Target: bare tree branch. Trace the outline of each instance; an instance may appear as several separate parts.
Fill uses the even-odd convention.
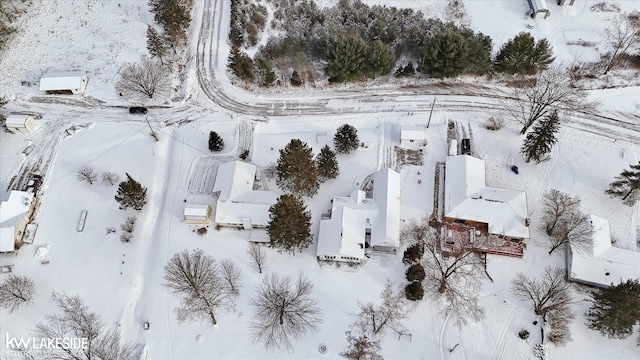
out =
[[[258,245],[259,244],[252,243],[247,250],[247,254],[249,255],[252,262],[250,264],[253,270],[261,274],[268,268],[268,262],[267,255],[262,246]]]
[[[610,26],[605,29],[602,37],[605,44],[609,51],[606,57],[607,59],[604,72],[604,76],[612,69],[620,65],[624,55],[633,47],[640,42],[640,28],[634,20],[629,14],[624,13],[616,16],[610,21]]]
[[[0,286],[0,307],[7,309],[10,313],[18,309],[22,306],[33,302],[33,298],[35,291],[34,283],[29,277],[14,275],[9,275]]]
[[[518,273],[512,281],[512,293],[517,298],[526,301],[532,301],[534,308],[535,315],[544,315],[553,310],[559,309],[572,303],[570,292],[571,284],[565,280],[565,270],[560,267],[547,267],[541,277],[541,279],[531,279],[527,277],[522,273]]]
[[[92,167],[85,165],[77,172],[77,179],[80,181],[85,181],[89,183],[91,186],[97,179],[97,175]]]
[[[169,93],[171,77],[171,73],[168,67],[164,65],[159,61],[153,60],[146,56],[142,56],[139,63],[128,63],[122,66],[118,73],[120,76],[115,85],[117,91],[127,96],[142,99],[151,99],[158,96],[163,96]]]
[[[380,295],[382,302],[379,306],[369,303],[366,304],[358,303],[361,312],[357,315],[357,320],[353,327],[362,329],[366,335],[372,338],[380,338],[384,333],[388,329],[398,333],[404,333],[406,329],[401,321],[407,317],[408,311],[407,302],[402,292],[394,292],[391,282],[387,281],[386,285]]]
[[[225,259],[221,261],[221,267],[220,267],[222,279],[226,282],[229,289],[234,296],[238,296],[240,288],[242,288],[242,283],[241,279],[242,277],[240,269],[234,262],[229,259]]]

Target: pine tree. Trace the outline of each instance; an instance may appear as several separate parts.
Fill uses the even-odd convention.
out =
[[[367,56],[366,72],[369,76],[382,75],[388,74],[393,68],[395,64],[395,57],[390,48],[390,46],[385,44],[379,40],[375,40],[369,48]]]
[[[325,72],[329,77],[329,82],[343,82],[355,79],[363,73],[366,67],[365,60],[367,52],[366,44],[362,38],[358,37],[344,37],[336,41],[329,53],[327,66],[325,68]]]
[[[600,289],[590,292],[592,305],[586,313],[587,325],[590,328],[598,331],[602,334],[612,338],[624,339],[631,335],[636,324],[640,324],[640,280],[636,279],[627,281],[618,285]]]
[[[336,157],[336,153],[330,149],[328,145],[325,145],[320,151],[316,158],[316,165],[318,169],[318,177],[320,182],[323,182],[332,179],[336,178],[339,174],[339,166]]]
[[[312,242],[312,236],[310,228],[311,224],[311,215],[301,199],[291,194],[284,194],[280,196],[275,204],[271,206],[269,210],[271,219],[267,231],[269,235],[272,246],[282,251],[294,253],[308,247]]]
[[[209,150],[217,152],[222,150],[224,146],[224,142],[223,138],[218,135],[217,132],[211,131],[209,135],[209,139],[208,144]]]
[[[356,128],[349,124],[344,124],[338,128],[334,137],[334,146],[338,154],[348,154],[359,147],[359,141]]]
[[[153,57],[157,57],[163,65],[163,57],[165,57],[167,53],[167,47],[165,43],[164,38],[159,34],[155,28],[149,25],[146,32],[147,36],[147,47],[149,54]]]
[[[422,58],[418,71],[429,75],[435,78],[439,78],[454,77],[460,74],[466,68],[468,60],[468,46],[463,36],[454,32],[442,32],[436,34],[425,43],[423,47]]]
[[[491,52],[493,48],[493,43],[491,37],[480,33],[472,35],[466,39],[468,46],[468,65],[466,69],[466,72],[476,75],[483,75],[492,71],[493,64],[491,58]]]
[[[146,198],[147,188],[142,186],[140,183],[135,180],[127,173],[126,174],[127,180],[120,183],[114,199],[120,204],[119,208],[122,210],[126,210],[130,207],[138,211],[142,210],[147,201]]]
[[[228,68],[238,77],[243,80],[253,80],[255,76],[254,73],[254,64],[252,59],[248,55],[243,52],[236,46],[232,46],[230,54],[228,60]]]
[[[638,201],[640,200],[640,161],[635,165],[630,165],[630,170],[624,170],[620,175],[615,177],[616,180],[609,184],[609,189],[604,192],[608,194],[612,197],[620,197],[625,205],[632,206]]]
[[[274,71],[272,69],[272,65],[270,61],[266,57],[262,56],[257,56],[255,62],[256,66],[258,70],[258,74],[261,81],[261,86],[267,87],[271,86],[275,82],[276,78]]]
[[[414,281],[406,286],[405,289],[405,295],[408,300],[414,301],[418,301],[423,299],[424,295],[424,289],[422,285],[419,281]]]
[[[420,264],[415,264],[410,266],[407,270],[405,275],[407,280],[412,282],[415,281],[421,281],[425,279],[426,275],[424,267]]]
[[[560,123],[557,112],[554,110],[550,115],[540,120],[538,124],[534,125],[532,131],[528,133],[521,148],[521,152],[524,156],[527,162],[535,160],[537,164],[541,162],[544,156],[550,152],[553,146],[557,142],[556,133],[559,131]]]
[[[510,74],[534,74],[541,70],[546,69],[554,60],[552,49],[547,40],[543,39],[536,43],[534,38],[530,33],[522,32],[512,39],[508,40],[501,48],[496,57],[495,66],[498,71],[504,72]]]
[[[298,139],[293,139],[284,148],[280,150],[280,156],[277,162],[276,169],[276,182],[279,187],[284,190],[299,196],[312,196],[317,193],[319,187],[318,170],[314,161],[312,149],[305,143]]]

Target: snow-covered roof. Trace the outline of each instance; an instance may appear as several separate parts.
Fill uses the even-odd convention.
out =
[[[6,117],[5,125],[8,127],[25,127],[25,124],[27,120],[30,116],[28,115],[16,114],[12,114]]]
[[[11,191],[7,200],[0,203],[0,251],[14,251],[14,240],[15,226],[25,215],[29,210],[31,202],[33,198],[33,194],[22,191]]]
[[[85,74],[84,72],[52,72],[44,75],[40,80],[40,85],[39,89],[42,91],[59,90],[67,90],[78,89],[82,88],[82,79]]]
[[[252,190],[257,166],[239,161],[232,161],[219,165],[213,189],[214,192],[219,192],[218,198],[223,201],[235,198]]]
[[[268,226],[270,219],[269,214],[269,209],[274,203],[266,204],[246,203],[230,201],[217,201],[214,222],[224,224],[243,224],[244,219],[250,219],[250,223],[254,226]]]
[[[488,224],[489,233],[517,238],[529,238],[529,229],[526,225],[527,209],[526,192],[487,187],[485,183],[485,165],[483,160],[466,155],[447,156],[445,175],[445,197],[444,212],[447,217],[484,223]]]
[[[186,206],[183,213],[184,217],[197,216],[207,216],[210,205],[195,205],[191,204]]]
[[[425,140],[426,136],[425,135],[425,131],[424,127],[418,126],[403,126],[401,129],[401,134],[400,136],[401,140]]]
[[[611,282],[615,285],[630,279],[640,279],[640,252],[622,249],[613,247],[611,243],[609,222],[605,219],[599,217],[595,215],[590,215],[590,219],[593,232],[591,243],[585,248],[581,248],[571,245],[571,257],[569,273],[569,279],[590,284],[605,286],[610,286]]]
[[[373,223],[371,238],[371,246],[384,245],[399,247],[400,227],[400,174],[388,168],[377,171],[374,175],[374,181],[373,198],[380,212],[378,220]]]
[[[365,235],[366,229],[371,228],[370,246],[381,245],[399,247],[399,220],[400,176],[395,170],[383,169],[374,174],[374,181],[373,198],[365,198],[365,192],[355,189],[349,197],[335,196],[333,200],[331,219],[321,220],[318,240],[317,255],[337,255],[350,256],[362,259],[364,255],[364,249],[360,244],[365,244]]]
[[[532,5],[534,11],[548,11],[548,8],[545,0],[529,0],[531,5]]]

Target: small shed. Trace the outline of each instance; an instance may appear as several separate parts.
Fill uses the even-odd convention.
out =
[[[49,94],[83,94],[86,88],[88,81],[87,73],[81,72],[52,72],[44,75],[41,79],[39,88],[41,91],[45,91]]]
[[[184,210],[184,222],[188,224],[208,224],[211,219],[212,207],[209,205],[187,205]]]
[[[20,133],[31,133],[35,125],[35,121],[34,118],[28,115],[16,114],[10,114],[6,119],[5,124],[6,128],[11,132],[15,134]]]
[[[530,11],[531,17],[535,19],[537,18],[541,18],[545,19],[549,17],[550,16],[550,12],[548,8],[545,0],[528,0]]]
[[[427,143],[425,132],[425,128],[421,126],[403,126],[401,129],[400,140],[401,146],[409,147],[414,146],[425,146]]]

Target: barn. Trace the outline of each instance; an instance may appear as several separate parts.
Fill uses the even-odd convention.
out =
[[[44,75],[41,79],[39,88],[41,91],[45,91],[49,94],[83,94],[87,86],[88,80],[86,73],[82,72],[52,72]]]
[[[35,121],[34,118],[28,115],[16,114],[11,114],[6,118],[5,125],[7,129],[11,132],[15,134],[20,133],[31,133],[35,125]]]
[[[209,205],[187,205],[184,210],[183,214],[184,218],[184,222],[188,224],[202,224],[206,225],[210,222],[212,211],[212,207]]]
[[[531,17],[535,19],[537,18],[541,18],[545,19],[549,17],[550,16],[550,12],[548,8],[545,0],[528,0],[530,11]]]

